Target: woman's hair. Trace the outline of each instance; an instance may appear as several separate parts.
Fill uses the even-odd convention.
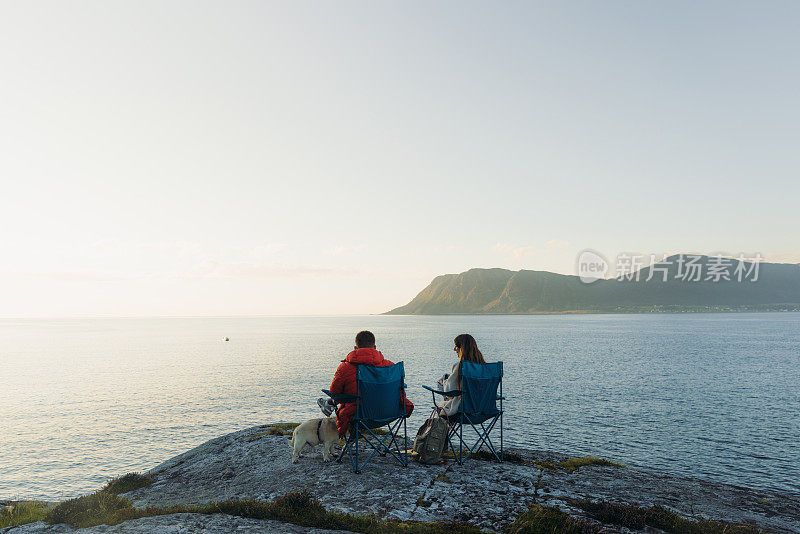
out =
[[[461,388],[461,362],[466,361],[483,364],[486,363],[482,354],[478,348],[475,340],[470,334],[460,334],[453,340],[459,356],[459,361],[454,371],[455,378],[459,389]]]
[[[453,340],[458,353],[460,360],[476,363],[486,363],[482,354],[478,348],[475,339],[469,334],[460,334]]]

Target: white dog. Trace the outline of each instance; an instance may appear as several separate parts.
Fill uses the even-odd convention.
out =
[[[289,445],[293,447],[292,463],[297,463],[303,448],[307,444],[313,447],[321,443],[323,444],[323,461],[327,462],[332,459],[333,447],[340,440],[337,428],[336,420],[333,416],[328,418],[312,419],[301,424],[294,429],[292,437],[289,441]]]

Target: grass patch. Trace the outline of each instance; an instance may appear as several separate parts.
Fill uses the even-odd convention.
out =
[[[302,526],[328,529],[345,530],[354,532],[388,534],[396,532],[414,534],[477,534],[481,532],[476,526],[465,523],[450,523],[385,520],[372,515],[360,515],[327,511],[310,492],[290,493],[271,502],[247,500],[216,503],[200,506],[175,506],[167,508],[154,507],[143,509],[134,508],[128,500],[113,493],[134,486],[143,487],[141,478],[127,475],[111,482],[100,491],[61,503],[48,512],[43,508],[34,515],[28,514],[24,518],[19,515],[2,526],[12,526],[43,519],[52,524],[66,523],[78,528],[100,525],[115,525],[131,519],[181,513],[215,514],[221,513],[262,520],[275,520]]]
[[[517,517],[515,521],[507,526],[504,530],[504,534],[594,534],[600,532],[601,527],[584,520],[574,518],[555,507],[534,504],[529,510]]]
[[[105,491],[115,495],[129,492],[144,487],[151,485],[155,479],[152,475],[144,475],[137,473],[129,473],[125,475],[109,481],[105,487],[100,491]]]
[[[301,423],[293,423],[279,423],[268,425],[267,430],[263,433],[258,434],[260,435],[273,435],[288,436],[292,435],[294,429]]]
[[[154,482],[154,476],[136,473],[130,473],[110,481],[100,490],[94,493],[65,501],[57,505],[46,514],[44,519],[51,524],[66,523],[81,528],[103,524],[116,524],[126,520],[149,515],[143,510],[135,509],[126,498],[120,497],[119,494],[124,493],[148,486]]]
[[[621,464],[617,463],[597,457],[587,456],[588,457],[571,458],[555,464],[569,473],[571,473],[581,467],[592,465],[620,467],[625,467]]]
[[[266,503],[255,501],[231,501],[209,505],[190,510],[199,513],[223,513],[257,519],[268,519],[281,521],[303,526],[356,532],[388,534],[397,532],[415,534],[477,534],[481,532],[477,527],[464,523],[431,523],[407,521],[384,520],[371,515],[358,515],[327,511],[309,492],[295,492],[279,498],[271,503]]]
[[[434,480],[436,482],[452,483],[452,481],[450,477],[444,472],[438,475]]]
[[[563,470],[570,474],[581,467],[592,465],[622,467],[624,467],[624,465],[597,457],[588,456],[586,457],[571,458],[559,462],[545,461],[533,462],[539,467],[543,469],[554,470]]]
[[[44,503],[33,501],[20,501],[4,507],[0,511],[0,528],[22,525],[30,523],[44,520],[48,506]]]
[[[101,490],[92,494],[68,500],[59,504],[47,513],[45,519],[49,523],[54,524],[67,523],[77,528],[81,528],[103,524],[113,525],[132,518],[141,517],[142,512],[133,508],[128,500],[115,494]]]
[[[642,530],[648,527],[659,529],[669,533],[682,534],[763,534],[764,530],[748,525],[739,525],[726,522],[709,520],[694,520],[685,518],[666,508],[658,505],[646,508],[622,503],[596,502],[580,499],[570,499],[569,503],[584,511],[590,516],[604,523],[623,526],[631,529]]]

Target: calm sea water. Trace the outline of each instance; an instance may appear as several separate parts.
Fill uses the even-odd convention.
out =
[[[334,368],[353,345],[354,332],[366,328],[376,332],[379,348],[388,359],[405,361],[410,398],[418,405],[409,428],[413,430],[425,417],[431,399],[420,386],[431,383],[454,363],[452,340],[458,333],[472,332],[488,360],[505,361],[506,441],[511,444],[581,455],[591,454],[634,465],[740,485],[800,494],[800,313],[746,314],[526,316],[195,318],[35,320],[0,320],[0,498],[62,499],[95,490],[109,478],[131,471],[141,471],[219,435],[258,424],[319,416],[315,400],[330,383]]]

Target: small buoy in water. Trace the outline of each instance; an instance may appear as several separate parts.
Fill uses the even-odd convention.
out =
[[[229,338],[227,337],[225,337],[224,341],[228,342],[229,340]]]

